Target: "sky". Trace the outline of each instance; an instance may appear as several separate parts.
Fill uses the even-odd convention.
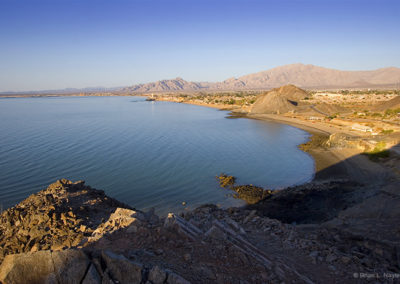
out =
[[[400,67],[400,1],[370,0],[214,0],[92,0],[0,0],[0,92],[91,87],[115,87],[181,77],[189,81],[219,81],[292,63],[303,63],[344,70],[369,70],[391,66]]]

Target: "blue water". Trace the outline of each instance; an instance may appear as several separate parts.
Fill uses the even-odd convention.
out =
[[[154,206],[159,214],[183,210],[182,201],[187,203],[186,207],[192,208],[205,203],[219,204],[223,206],[242,205],[242,201],[229,197],[230,191],[219,188],[215,175],[224,172],[237,177],[238,183],[259,185],[268,188],[277,188],[307,182],[313,177],[314,163],[310,156],[297,149],[296,145],[306,141],[309,135],[303,131],[287,125],[246,119],[226,119],[227,112],[197,106],[166,102],[147,102],[140,97],[44,97],[40,98],[14,98],[0,99],[0,204],[5,208],[10,207],[58,179],[84,180],[93,187],[104,190],[108,194],[136,208],[145,210]]]

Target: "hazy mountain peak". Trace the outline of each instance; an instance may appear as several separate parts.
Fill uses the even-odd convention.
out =
[[[209,83],[189,82],[180,77],[173,79],[160,81],[132,86],[124,89],[126,91],[142,93],[149,92],[197,91],[202,90],[231,90],[260,89],[265,90],[287,85],[285,88],[291,88],[290,85],[295,85],[304,88],[326,89],[331,88],[367,88],[392,87],[400,87],[400,68],[392,67],[366,71],[344,71],[317,66],[310,64],[296,63],[276,67],[271,69],[242,76],[237,78],[233,77],[227,79],[221,82],[213,83]]]

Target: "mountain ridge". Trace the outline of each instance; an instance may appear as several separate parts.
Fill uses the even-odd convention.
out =
[[[54,90],[31,91],[15,92],[11,91],[7,92],[0,92],[0,95],[11,94],[57,94],[62,95],[83,92],[100,92],[133,93],[139,94],[148,93],[179,92],[220,91],[263,90],[269,90],[281,86],[291,84],[295,85],[301,88],[310,89],[380,88],[400,88],[400,68],[394,67],[393,66],[371,70],[346,71],[318,66],[310,64],[295,63],[276,67],[266,70],[237,77],[232,77],[220,82],[201,82],[187,81],[179,77],[172,79],[168,79],[122,87],[117,87],[107,88],[103,87],[81,88],[70,88]]]
[[[394,67],[379,68],[375,70],[357,71],[345,71],[317,66],[309,64],[296,63],[287,65],[280,66],[270,69],[237,77],[232,77],[220,82],[194,82],[186,81],[181,78],[160,81],[144,84],[133,85],[122,89],[123,91],[143,93],[147,92],[202,91],[232,90],[269,89],[275,88],[284,85],[292,84],[304,88],[326,89],[339,88],[366,88],[395,86],[400,87],[400,68]]]

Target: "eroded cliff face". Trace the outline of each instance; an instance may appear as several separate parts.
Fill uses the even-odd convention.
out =
[[[141,212],[108,197],[101,191],[93,189],[82,182],[60,180],[38,193],[31,196],[16,206],[3,212],[0,219],[0,247],[2,254],[0,270],[0,283],[42,283],[46,282],[57,283],[283,283],[328,283],[337,278],[346,283],[352,281],[354,272],[375,272],[400,271],[400,264],[396,260],[398,256],[389,243],[365,238],[347,231],[342,220],[343,229],[335,223],[334,219],[327,224],[312,224],[302,225],[288,224],[266,217],[262,210],[245,208],[221,209],[214,205],[206,205],[179,215],[172,213],[162,219],[153,212]],[[300,188],[289,190],[287,194],[299,204],[303,196]],[[324,185],[318,185],[318,193],[326,190]],[[309,184],[309,197],[313,196],[313,186]],[[279,200],[281,205],[285,203],[281,194]]]

